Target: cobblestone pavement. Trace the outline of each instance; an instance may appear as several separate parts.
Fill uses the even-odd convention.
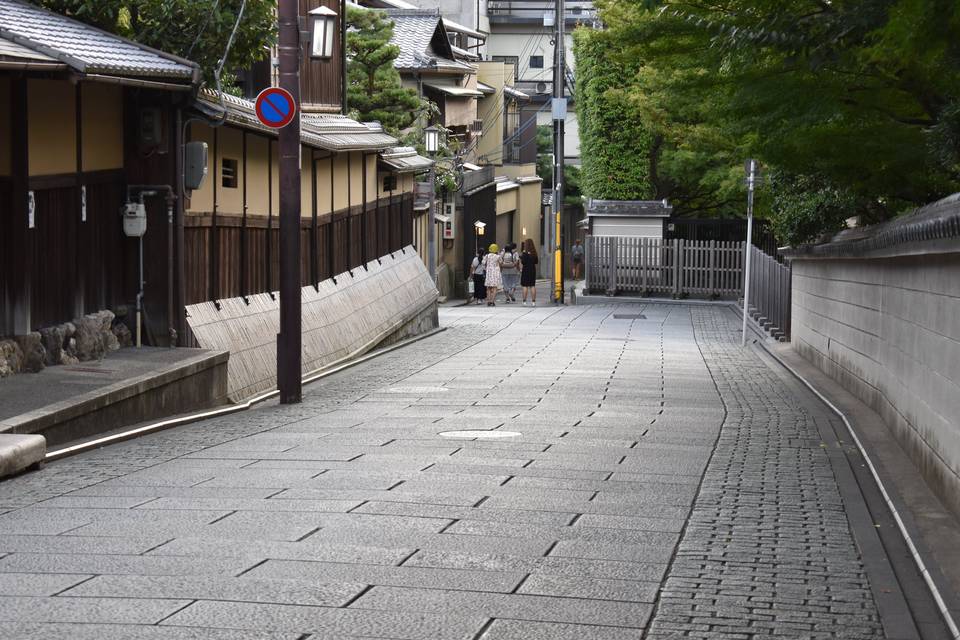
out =
[[[536,640],[656,638],[882,637],[878,615],[826,454],[810,413],[750,350],[740,350],[727,309],[670,305],[554,308],[503,306],[443,309],[441,319],[447,331],[308,386],[302,406],[274,405],[175,429],[65,460],[0,484],[0,638],[337,638]],[[439,433],[479,429],[501,438],[445,437]]]

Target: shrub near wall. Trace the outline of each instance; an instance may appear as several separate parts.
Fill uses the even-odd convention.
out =
[[[650,199],[654,193],[649,177],[649,157],[651,145],[651,135],[644,127],[639,109],[631,103],[622,88],[637,72],[636,66],[618,60],[611,38],[606,32],[583,28],[574,31],[574,52],[576,64],[576,105],[581,145],[582,171],[582,190],[590,198],[618,200],[633,200]]]

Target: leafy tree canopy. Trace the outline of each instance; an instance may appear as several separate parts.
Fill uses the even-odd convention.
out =
[[[393,33],[393,22],[381,11],[349,7],[347,45],[348,61],[348,103],[361,121],[376,121],[381,123],[387,131],[396,134],[409,127],[429,109],[414,89],[402,87],[400,75],[393,64],[400,52],[399,47],[390,43]]]
[[[837,226],[838,216],[862,215],[868,221],[881,219],[960,189],[960,3],[950,0],[718,0],[708,3],[643,0],[597,0],[607,29],[609,61],[626,77],[607,92],[625,95],[653,137],[652,152],[644,158],[652,168],[651,181],[657,197],[671,197],[680,211],[732,212],[742,208],[743,159],[758,156],[773,174],[758,211],[773,216],[782,240],[797,243]]]
[[[241,6],[241,0],[33,0],[38,4],[52,10],[160,50],[192,60],[200,65],[209,84],[213,84],[213,72],[222,57]],[[248,0],[225,66],[225,76],[227,70],[245,69],[269,55],[269,48],[276,42],[276,0]]]

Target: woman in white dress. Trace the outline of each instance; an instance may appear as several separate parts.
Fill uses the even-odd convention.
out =
[[[483,258],[483,265],[485,269],[485,284],[487,295],[487,306],[495,306],[496,293],[502,285],[501,267],[501,259],[498,245],[494,243],[489,246],[487,255]]]

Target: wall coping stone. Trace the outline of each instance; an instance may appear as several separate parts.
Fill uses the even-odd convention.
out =
[[[791,260],[874,258],[887,258],[916,255],[927,255],[947,253],[960,253],[960,192],[917,209],[910,213],[884,223],[841,231],[826,238],[821,242],[785,248],[780,251]]]

